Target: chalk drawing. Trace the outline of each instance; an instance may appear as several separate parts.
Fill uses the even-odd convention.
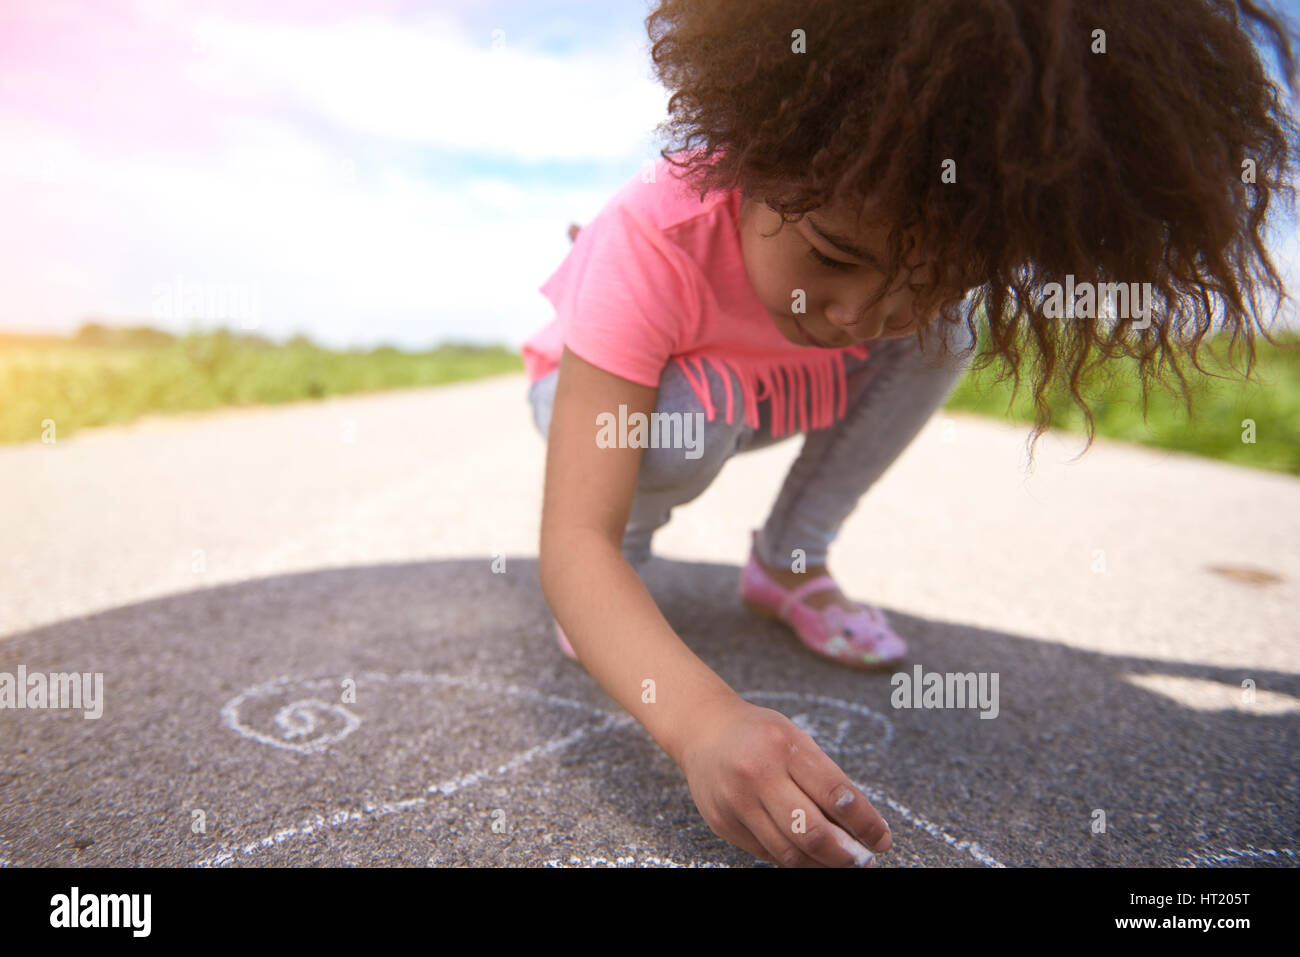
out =
[[[592,720],[591,724],[524,750],[503,763],[479,769],[427,786],[425,794],[394,802],[372,803],[312,817],[241,846],[223,846],[216,856],[194,862],[196,866],[219,866],[322,830],[431,805],[428,794],[449,795],[486,779],[503,777],[541,757],[566,749],[589,737],[636,724],[631,714],[613,714],[578,701],[523,688],[453,675],[406,671],[396,674],[370,672],[346,676],[378,684],[459,688],[497,697],[509,695],[544,705],[566,708]],[[311,694],[337,693],[343,678],[295,679],[285,675],[245,690],[226,703],[221,712],[226,725],[241,737],[280,749],[316,754],[343,740],[360,726],[362,718],[340,705],[330,704]],[[881,752],[893,741],[894,729],[888,718],[860,704],[812,694],[754,691],[741,696],[765,707],[765,702],[788,702],[793,722],[816,740],[827,754],[839,759]],[[875,805],[891,807],[893,821],[899,818],[958,853],[968,854],[986,867],[1004,866],[974,842],[961,840],[879,790],[854,782]],[[643,855],[617,858],[614,865],[599,857],[550,859],[543,866],[628,866],[708,867],[716,864]],[[249,712],[266,709],[287,697],[294,699],[277,710],[272,721],[278,733],[259,731],[250,724]]]
[[[752,703],[766,706],[765,701],[792,701],[790,720],[806,733],[810,735],[829,756],[847,757],[882,751],[892,742],[894,734],[892,722],[886,717],[863,705],[822,696],[797,692],[773,692],[751,691],[740,695]],[[786,713],[782,708],[774,709]]]
[[[590,737],[637,724],[630,714],[613,714],[579,701],[524,688],[448,674],[405,671],[395,674],[373,672],[317,679],[293,679],[285,675],[247,689],[229,700],[220,712],[227,726],[242,738],[280,749],[306,754],[322,752],[344,740],[363,724],[360,715],[325,699],[339,694],[343,676],[378,685],[465,689],[496,698],[507,695],[541,705],[570,710],[591,723],[522,751],[506,761],[429,784],[423,794],[394,802],[365,803],[359,808],[342,808],[327,816],[318,814],[240,846],[223,846],[215,856],[194,862],[194,866],[219,866],[319,831],[433,805],[432,795],[448,796],[485,780],[505,777],[539,758],[562,751]],[[894,728],[888,717],[858,703],[802,692],[754,691],[740,693],[747,700],[789,714],[791,721],[811,736],[837,764],[879,757],[893,742]],[[890,808],[887,820],[903,822],[946,846],[952,853],[969,856],[986,867],[1004,867],[976,841],[961,839],[876,787],[853,781],[878,809]],[[1291,866],[1300,865],[1300,853],[1290,848],[1262,849],[1249,845],[1220,852],[1201,849],[1179,860],[1177,867],[1212,867],[1240,861],[1265,861]],[[705,867],[726,866],[702,861],[680,861],[643,853],[616,857],[612,862],[597,856],[545,859],[545,867]],[[274,731],[254,728],[253,712],[269,719]]]
[[[1196,852],[1179,860],[1174,866],[1188,867],[1209,866],[1219,866],[1227,863],[1249,859],[1268,860],[1283,866],[1300,866],[1300,855],[1294,850],[1284,848],[1276,849],[1260,849],[1248,844],[1246,849],[1229,848],[1222,854],[1212,854],[1207,850]]]
[[[259,731],[239,721],[239,711],[248,701],[273,695],[290,682],[288,678],[282,678],[248,690],[232,699],[222,708],[222,717],[228,727],[243,736],[271,746],[306,754],[321,751],[355,731],[360,725],[362,719],[341,705],[324,702],[316,698],[298,699],[280,708],[273,717],[273,724],[281,730],[279,738]],[[336,690],[341,685],[333,679],[323,679],[315,682],[303,682],[300,686],[326,686]]]
[[[635,867],[676,868],[721,867],[725,865],[708,862],[689,862],[684,864],[669,858],[664,858],[648,855],[638,861],[635,856],[619,857],[612,863],[602,857],[570,857],[567,862],[555,858],[543,862],[541,866],[554,868],[567,867]]]

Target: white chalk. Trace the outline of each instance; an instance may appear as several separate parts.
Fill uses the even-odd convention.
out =
[[[870,867],[875,858],[871,851],[844,831],[832,825],[833,831],[842,849],[854,856],[855,867]]]

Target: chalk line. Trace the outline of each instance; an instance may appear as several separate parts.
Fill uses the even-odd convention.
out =
[[[545,755],[560,751],[590,736],[636,723],[630,714],[612,714],[574,700],[511,685],[501,685],[453,675],[405,671],[395,675],[364,671],[359,677],[379,683],[409,683],[467,688],[491,695],[508,694],[585,713],[601,721],[524,750],[502,764],[469,772],[426,787],[424,794],[451,795],[486,778],[504,776]],[[329,816],[314,815],[298,825],[280,829],[262,838],[237,847],[223,846],[217,855],[194,862],[192,866],[219,866],[296,838],[365,819],[375,819],[430,804],[429,799],[422,795],[395,802],[366,803],[359,809],[342,809]],[[357,722],[345,722],[346,732],[332,732],[305,743],[280,741],[244,725],[238,718],[238,709],[245,701],[289,689],[339,688],[345,677],[296,680],[283,676],[250,688],[230,700],[221,711],[227,725],[240,736],[266,744],[303,753],[316,753],[352,733],[362,720],[338,705]],[[1004,867],[977,843],[961,840],[876,789],[857,785],[873,802],[886,804],[905,820],[956,851],[968,853],[985,866]],[[891,721],[861,704],[801,692],[744,692],[741,697],[772,698],[826,705],[856,714],[882,726],[882,745],[889,745],[894,735]],[[316,730],[314,712],[335,707],[315,698],[299,700],[277,711],[276,722],[284,734],[299,738]],[[682,865],[668,859],[649,856],[656,864],[632,866],[721,866],[695,862]],[[826,742],[825,751],[848,750],[840,744],[847,726],[841,721],[836,742]],[[814,737],[815,721],[806,720],[801,726]],[[875,750],[876,742],[868,740],[854,750]],[[567,866],[552,858],[543,866]],[[310,701],[319,708],[305,708]],[[582,858],[570,857],[581,866]]]
[[[1224,854],[1211,854],[1207,851],[1195,851],[1189,856],[1181,858],[1174,866],[1190,867],[1207,866],[1214,866],[1236,860],[1241,860],[1246,858],[1261,859],[1269,858],[1295,865],[1300,865],[1300,854],[1293,850],[1284,848],[1276,849],[1260,849],[1248,844],[1246,849],[1230,848]]]
[[[366,803],[361,810],[345,810],[337,812],[327,819],[321,815],[315,815],[302,825],[282,829],[258,841],[250,842],[232,853],[228,847],[214,857],[195,862],[193,866],[218,866],[234,859],[235,853],[252,854],[259,850],[277,845],[290,838],[306,836],[317,831],[368,818],[377,818],[428,804],[430,800],[422,796],[396,802]],[[630,716],[611,715],[597,727],[578,729],[562,738],[531,748],[496,768],[485,768],[427,787],[426,793],[454,794],[457,790],[477,783],[487,777],[503,775],[540,756],[570,745],[589,735],[632,723],[635,719]]]
[[[691,862],[683,864],[670,858],[661,858],[648,854],[638,862],[634,856],[618,857],[613,864],[603,857],[580,858],[572,855],[566,862],[554,858],[543,862],[541,866],[554,868],[571,867],[630,867],[707,868],[725,867],[726,865],[709,862]]]
[[[958,839],[939,826],[916,814],[887,795],[874,788],[854,782],[875,804],[884,803],[904,818],[909,823],[936,838],[942,840],[957,852],[965,851],[986,867],[1001,868],[1006,866],[982,849],[978,843]]]
[[[508,773],[541,756],[571,745],[590,735],[634,723],[632,715],[612,715],[576,701],[509,685],[502,686],[449,675],[432,675],[407,671],[395,676],[372,672],[363,673],[361,677],[371,681],[451,685],[469,688],[489,694],[513,694],[541,702],[570,707],[606,719],[596,726],[580,728],[561,738],[530,748],[503,764],[478,770],[429,786],[425,793],[452,794],[487,777]],[[367,818],[378,818],[428,804],[428,798],[420,796],[395,802],[367,803],[360,809],[343,809],[329,816],[316,815],[299,825],[280,829],[261,839],[236,848],[225,847],[213,857],[194,862],[193,866],[219,866],[234,860],[238,854],[250,855],[288,840]],[[238,706],[250,696],[267,694],[284,689],[292,681],[286,675],[247,690],[233,699],[221,710],[229,726],[242,736],[277,746],[282,744],[241,724],[236,718]],[[324,684],[337,689],[343,678],[325,678],[301,682],[296,686],[307,687]],[[302,746],[294,745],[289,750],[303,750]]]

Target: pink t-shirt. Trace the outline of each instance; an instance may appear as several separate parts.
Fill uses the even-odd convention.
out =
[[[676,169],[660,156],[652,170],[635,174],[582,230],[558,269],[538,288],[553,304],[556,316],[521,347],[530,386],[557,367],[565,345],[579,357],[612,374],[646,386],[657,386],[668,362],[676,360],[712,422],[716,415],[703,362],[708,361],[726,384],[726,422],[735,422],[731,381],[722,364],[734,370],[741,385],[745,421],[758,428],[758,399],[772,399],[772,435],[827,427],[846,413],[844,354],[866,359],[869,352],[864,344],[834,350],[791,344],[778,330],[749,283],[743,260],[739,230],[740,189],[710,194],[702,204],[697,193],[675,175]]]

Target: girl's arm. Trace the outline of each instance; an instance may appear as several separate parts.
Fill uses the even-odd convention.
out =
[[[628,415],[655,412],[657,388],[635,384],[586,362],[565,347],[562,355],[549,430],[544,498],[539,549],[539,578],[546,600],[580,660],[596,681],[626,710],[639,721],[672,759],[681,765],[682,750],[707,708],[740,700],[733,690],[685,645],[669,625],[632,566],[623,558],[621,544],[635,489],[642,453],[641,448],[601,448],[596,444],[596,415],[627,405]]]
[[[564,348],[550,422],[538,572],[545,597],[578,656],[592,676],[627,711],[636,718],[683,771],[698,809],[714,833],[756,856],[784,866],[869,866],[874,859],[870,849],[886,851],[892,844],[888,826],[856,786],[810,736],[781,713],[746,702],[685,645],[669,625],[633,568],[622,555],[622,539],[635,491],[642,452],[639,448],[599,448],[596,443],[596,416],[625,404],[629,414],[655,412],[657,388],[637,385],[592,365]]]

